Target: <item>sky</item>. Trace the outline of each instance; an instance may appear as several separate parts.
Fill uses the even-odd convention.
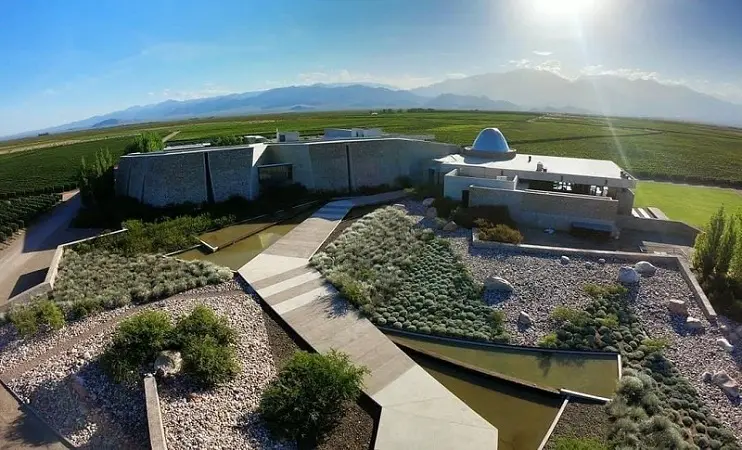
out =
[[[0,6],[0,59],[0,136],[56,125],[138,105],[313,83],[375,82],[406,89],[427,85],[444,79],[524,68],[552,71],[568,79],[588,75],[611,75],[683,85],[728,101],[742,104],[742,1],[738,0],[297,0],[118,0],[4,0]]]

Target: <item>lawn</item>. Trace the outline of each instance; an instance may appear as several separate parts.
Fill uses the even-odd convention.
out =
[[[723,205],[730,211],[742,213],[742,192],[729,189],[683,185],[643,181],[639,182],[636,192],[634,207],[646,207],[651,206],[660,208],[669,218],[685,222],[698,227],[703,227],[714,212]]]

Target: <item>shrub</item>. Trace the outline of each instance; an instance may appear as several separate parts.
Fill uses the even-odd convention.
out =
[[[296,440],[300,446],[317,444],[333,428],[341,416],[344,403],[355,400],[360,395],[363,377],[367,370],[352,365],[347,355],[333,351],[325,355],[309,353],[298,351],[289,361],[264,391],[260,402],[259,411],[269,430],[276,438]]]
[[[587,283],[583,288],[587,295],[595,299],[607,298],[612,297],[625,295],[627,293],[627,289],[624,286],[615,284],[607,285],[599,285],[591,283]]]
[[[233,347],[225,344],[212,335],[207,335],[203,338],[190,340],[183,350],[183,370],[190,375],[200,384],[205,387],[212,387],[216,385],[233,379],[241,370]]]
[[[498,329],[502,326],[505,321],[506,317],[504,312],[502,310],[496,309],[491,312],[490,317],[493,327],[497,328]]]
[[[167,347],[171,338],[173,326],[166,312],[159,311],[145,311],[125,320],[120,323],[115,332],[111,343],[102,356],[101,360],[103,367],[112,378],[118,382],[134,382],[138,379],[140,367],[144,364],[153,362],[158,353]]]
[[[84,299],[73,302],[69,312],[69,316],[71,320],[78,320],[86,317],[92,314],[99,312],[103,310],[103,306],[100,300],[89,298]]]
[[[149,132],[145,132],[135,137],[134,141],[127,145],[125,148],[124,154],[134,153],[136,152],[145,153],[164,150],[165,145],[161,137],[155,133]]]
[[[643,340],[641,344],[648,348],[646,352],[647,354],[651,353],[660,352],[669,345],[669,341],[665,338],[658,338],[652,339],[648,338]]]
[[[235,344],[236,340],[236,333],[229,326],[226,319],[217,315],[213,310],[203,305],[199,305],[194,308],[190,314],[179,319],[175,327],[173,340],[176,346],[183,348],[188,347],[190,343],[194,342],[201,341],[207,338],[213,338],[216,344],[220,346],[229,346]]]
[[[39,332],[46,332],[52,330],[57,330],[63,327],[65,323],[64,314],[58,305],[49,300],[39,300],[27,305],[21,306],[12,310],[8,313],[7,320],[15,326],[19,334],[24,338],[32,336]]]
[[[714,272],[715,268],[719,263],[720,252],[724,253],[723,257],[725,258],[726,250],[721,248],[720,244],[725,240],[724,235],[727,228],[727,219],[723,205],[713,214],[703,232],[698,235],[694,244],[693,265],[700,271],[702,278],[706,278]]]
[[[520,244],[523,240],[522,234],[517,230],[503,224],[494,225],[490,222],[486,221],[483,219],[477,219],[475,222],[478,228],[478,238],[485,241],[491,241],[508,243],[513,244]]]
[[[552,348],[556,348],[558,343],[558,339],[556,333],[550,333],[546,335],[538,342],[538,347]]]
[[[555,440],[552,448],[555,450],[608,450],[608,447],[603,442],[590,438],[584,438],[560,437]]]
[[[591,320],[591,316],[585,311],[573,308],[558,306],[550,314],[551,319],[557,322],[569,322],[576,326],[581,327],[587,325]]]
[[[466,228],[474,228],[476,219],[483,219],[495,225],[502,224],[515,228],[515,224],[509,214],[509,210],[507,206],[486,206],[460,207],[455,210],[453,216],[453,220],[460,226]]]

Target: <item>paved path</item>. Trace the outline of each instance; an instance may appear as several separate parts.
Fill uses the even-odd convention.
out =
[[[46,273],[57,246],[69,242],[98,234],[99,230],[92,230],[68,228],[71,221],[75,216],[81,205],[78,192],[74,192],[64,195],[65,201],[43,216],[33,225],[18,237],[0,252],[0,305],[5,304],[9,298],[43,282]]]
[[[239,273],[283,320],[317,351],[324,352],[334,349],[349,354],[354,363],[368,367],[371,372],[365,379],[365,392],[382,407],[375,445],[376,449],[485,449],[492,450],[497,448],[497,429],[487,422],[433,378],[399,349],[369,321],[359,316],[322,277],[317,271],[308,266],[308,260],[337,226],[352,207],[391,201],[400,196],[399,192],[331,202],[240,269]]]

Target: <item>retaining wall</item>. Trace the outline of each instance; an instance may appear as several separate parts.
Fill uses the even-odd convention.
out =
[[[224,149],[226,150],[205,152],[209,165],[211,182],[213,193],[213,198],[215,202],[220,202],[228,200],[231,196],[240,196],[248,199],[252,198],[251,191],[253,152],[251,147],[244,148]]]
[[[469,204],[473,206],[488,205],[503,205],[508,207],[511,217],[517,222],[531,226],[561,230],[570,230],[573,222],[588,221],[612,226],[617,216],[618,202],[610,198],[528,190],[510,190],[477,186],[471,186],[470,191],[470,199]]]
[[[668,235],[676,235],[684,238],[690,241],[694,241],[696,237],[701,231],[701,230],[683,222],[677,221],[652,218],[641,218],[630,215],[621,215],[617,217],[616,223],[619,228],[623,228],[646,232],[658,233]]]
[[[648,261],[653,263],[664,264],[677,268],[691,290],[695,300],[708,320],[714,323],[717,319],[717,314],[701,287],[686,260],[678,256],[672,255],[663,255],[651,253],[638,253],[615,251],[593,250],[558,247],[541,246],[525,244],[510,244],[499,242],[479,240],[477,229],[472,228],[472,247],[479,248],[485,248],[519,252],[529,254],[579,256],[595,258],[602,258],[630,262]]]

